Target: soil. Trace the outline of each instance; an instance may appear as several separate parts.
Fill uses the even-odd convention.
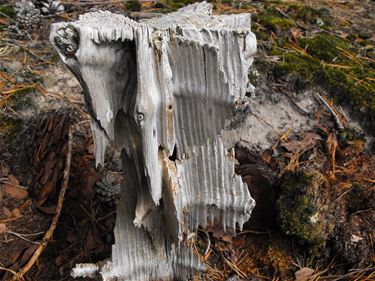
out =
[[[252,30],[258,37],[258,52],[248,77],[256,88],[253,95],[249,94],[247,108],[233,117],[243,119],[246,127],[229,126],[226,132],[227,146],[236,146],[236,173],[242,176],[257,203],[250,220],[238,234],[227,234],[214,225],[204,230],[197,230],[197,237],[192,246],[209,266],[204,274],[196,276],[197,280],[375,280],[375,148],[373,140],[375,108],[374,90],[375,86],[374,20],[375,8],[373,1],[214,1],[215,13],[253,12]],[[121,178],[121,170],[113,152],[108,151],[105,167],[95,167],[93,143],[80,85],[59,60],[48,40],[48,26],[51,22],[76,20],[79,14],[96,9],[106,9],[138,19],[148,14],[171,11],[194,1],[127,2],[107,1],[103,4],[64,0],[65,12],[43,16],[38,28],[24,29],[17,32],[10,26],[15,24],[14,1],[0,2],[0,264],[0,280],[7,280],[27,263],[42,240],[56,211],[57,198],[63,182],[69,128],[74,128],[72,159],[68,188],[56,231],[37,262],[24,276],[24,280],[73,280],[69,273],[76,263],[97,262],[110,258],[116,217],[115,198],[108,197],[106,192],[96,192]],[[248,136],[237,143],[229,137],[238,133]],[[110,175],[117,180],[109,183],[105,179]],[[317,45],[326,38],[329,45]]]

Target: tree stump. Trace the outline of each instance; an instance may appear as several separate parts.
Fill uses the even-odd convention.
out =
[[[256,48],[256,39],[250,28],[250,14],[224,15],[212,15],[212,5],[202,1],[169,14],[137,22],[118,14],[103,11],[81,15],[77,22],[53,24],[50,39],[63,61],[74,74],[82,85],[87,106],[91,115],[97,164],[103,164],[106,146],[112,142],[122,154],[124,180],[121,189],[121,199],[118,205],[112,258],[102,266],[79,266],[73,273],[76,277],[98,270],[104,280],[188,280],[198,271],[204,270],[204,265],[185,243],[194,233],[198,227],[205,228],[208,224],[219,223],[230,232],[242,227],[249,218],[256,202],[251,197],[247,186],[234,171],[234,148],[224,146],[221,134],[230,122],[237,107],[243,103],[247,89],[252,87],[248,81],[248,73]]]

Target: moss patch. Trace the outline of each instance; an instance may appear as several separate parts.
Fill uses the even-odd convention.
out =
[[[265,4],[266,8],[253,17],[253,31],[256,35],[259,43],[269,56],[280,56],[280,62],[271,66],[274,76],[279,79],[295,82],[296,89],[319,85],[332,97],[335,103],[348,107],[370,132],[375,132],[375,69],[374,52],[371,48],[372,44],[363,39],[357,41],[358,37],[344,39],[329,33],[332,28],[332,17],[327,9],[317,9],[298,3],[275,3],[270,1]],[[309,36],[303,31],[307,28],[314,31],[313,36]],[[358,45],[366,46],[366,52],[361,48],[353,48]]]
[[[317,25],[323,24],[326,26],[330,26],[332,22],[332,18],[328,10],[323,8],[319,9],[315,9],[311,7],[298,3],[292,3],[286,7],[286,13],[296,20],[299,20],[305,23],[314,24],[319,24]]]
[[[1,114],[0,117],[0,140],[3,144],[3,148],[10,144],[12,139],[14,139],[16,135],[20,130],[22,123],[21,119],[16,118],[9,116]],[[0,150],[3,152],[1,149]]]
[[[290,28],[295,26],[295,23],[293,19],[289,18],[288,18],[283,15],[277,10],[274,8],[269,8],[258,14],[253,17],[253,20],[261,25],[266,28],[272,31],[278,31],[290,29]]]
[[[309,173],[302,171],[285,174],[282,179],[281,190],[281,194],[277,202],[278,220],[281,228],[285,234],[294,236],[301,242],[311,246],[312,251],[316,254],[316,249],[322,247],[325,243],[331,230],[325,217],[325,211],[327,207],[325,198],[320,198],[321,194],[321,189],[324,183],[323,176],[319,173]]]
[[[138,1],[125,1],[124,6],[124,10],[127,11],[140,11],[142,6],[140,2]]]
[[[0,5],[0,12],[12,18],[14,17],[15,13],[15,12],[12,6],[10,5]]]
[[[363,120],[365,125],[370,131],[375,129],[375,84],[374,80],[375,76],[375,65],[371,60],[367,60],[360,57],[354,52],[347,41],[327,33],[321,32],[310,38],[302,38],[298,41],[297,50],[292,50],[284,54],[282,62],[274,66],[274,74],[279,78],[287,78],[290,80],[304,81],[306,85],[321,85],[331,96],[335,102],[349,107]]]

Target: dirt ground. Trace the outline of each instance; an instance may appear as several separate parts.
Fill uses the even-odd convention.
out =
[[[207,265],[207,271],[195,280],[375,280],[375,146],[374,142],[375,116],[375,5],[373,1],[290,1],[213,1],[216,13],[232,13],[249,12],[253,14],[252,30],[258,38],[258,52],[248,77],[256,88],[254,94],[249,96],[249,109],[243,115],[248,137],[239,143],[227,143],[236,147],[237,172],[248,185],[257,204],[244,230],[235,234],[226,233],[214,225],[207,229],[197,229],[197,240],[191,245]],[[108,193],[107,187],[114,189],[122,173],[114,151],[108,151],[105,167],[96,168],[94,162],[94,147],[80,85],[73,76],[62,64],[48,41],[50,22],[75,20],[82,13],[99,9],[106,9],[138,19],[148,13],[169,12],[194,1],[146,1],[142,2],[102,1],[63,1],[65,10],[42,15],[35,27],[22,25],[15,12],[15,1],[0,1],[0,280],[15,279],[23,269],[28,269],[22,277],[26,280],[73,280],[69,273],[76,263],[101,261],[110,258],[116,214],[116,193]],[[47,242],[39,258],[28,267],[36,253]],[[62,206],[60,194],[67,182],[66,172],[69,179]],[[239,128],[228,128],[227,134],[237,134]],[[53,237],[46,238],[52,226]],[[35,1],[36,7],[41,7],[41,1]]]

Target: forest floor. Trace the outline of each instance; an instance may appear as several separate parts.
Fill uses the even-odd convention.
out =
[[[213,1],[215,13],[253,13],[252,31],[257,35],[258,51],[249,73],[250,82],[256,87],[246,119],[250,133],[258,136],[236,144],[237,172],[246,181],[257,204],[243,231],[230,235],[215,227],[197,230],[197,239],[191,246],[208,266],[208,271],[195,280],[375,280],[375,145],[373,140],[375,128],[375,5],[373,1],[335,1],[331,0],[301,1]],[[37,27],[16,28],[15,1],[0,1],[0,280],[17,279],[21,270],[25,280],[72,280],[70,272],[75,263],[96,262],[110,257],[116,215],[115,196],[101,189],[102,185],[115,186],[122,174],[114,152],[109,151],[104,167],[94,168],[94,147],[80,85],[60,61],[48,40],[50,22],[73,21],[82,13],[99,9],[106,9],[138,19],[151,14],[170,12],[193,2],[189,0],[129,2],[115,1],[64,1],[65,11],[42,16]],[[35,263],[36,254],[41,254]]]

